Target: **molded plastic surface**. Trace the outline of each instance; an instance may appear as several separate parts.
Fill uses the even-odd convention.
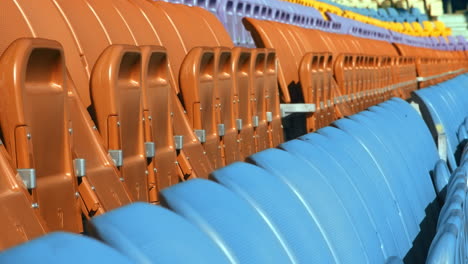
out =
[[[185,263],[188,261],[196,263],[230,263],[224,254],[214,241],[210,239],[207,235],[181,217],[165,209],[158,206],[139,202],[115,210],[95,218],[91,221],[92,233],[95,237],[103,241],[126,255],[135,262],[142,263]],[[190,245],[190,247],[182,247],[182,244]]]

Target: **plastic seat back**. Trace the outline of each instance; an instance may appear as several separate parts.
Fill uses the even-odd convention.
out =
[[[251,89],[250,77],[251,71],[251,50],[244,48],[237,47],[232,49],[232,61],[231,65],[232,69],[234,90],[236,95],[235,100],[237,100],[236,118],[236,127],[239,133],[240,138],[239,140],[241,149],[242,159],[256,152],[255,151],[255,147],[254,128],[252,122],[252,114]]]
[[[174,129],[172,125],[171,113],[175,110],[171,99],[174,92],[169,67],[169,59],[165,48],[158,46],[140,46],[142,58],[142,106],[144,113],[144,122],[149,124],[149,126],[145,125],[145,143],[146,142],[155,142],[154,165],[156,177],[154,183],[149,182],[150,186],[155,183],[157,191],[174,184],[178,182],[181,174],[176,163],[177,155],[174,145]],[[150,131],[146,131],[148,126]],[[155,199],[150,196],[150,200]],[[146,137],[149,133],[149,138]]]
[[[109,245],[125,255],[135,262],[156,263],[186,263],[187,259],[194,262],[203,263],[229,263],[227,257],[210,237],[178,215],[168,210],[158,206],[138,202],[127,206],[116,209],[101,216],[93,218],[90,223],[91,233],[93,236]],[[190,248],[180,251],[180,243],[186,243],[191,245]]]
[[[348,54],[344,54],[337,57],[333,67],[338,88],[342,96],[342,101],[347,104],[350,110],[354,113],[356,109],[354,97],[354,91],[357,85],[357,72],[354,70],[357,59],[355,56]]]
[[[223,153],[226,164],[229,164],[242,159],[241,152],[240,136],[236,124],[236,119],[238,119],[238,102],[237,100],[238,96],[236,87],[234,87],[234,76],[231,65],[233,61],[231,49],[224,47],[219,47],[214,49],[215,55],[215,64],[217,76],[215,76],[215,79],[217,91],[217,101],[218,107],[216,111],[217,119],[218,133],[221,137],[224,153]]]
[[[275,48],[277,53],[278,63],[278,80],[281,92],[282,101],[288,103],[292,101],[289,92],[289,86],[295,84],[298,80],[297,73],[293,69],[297,68],[296,62],[293,59],[292,52],[287,41],[284,40],[284,37],[279,34],[276,29],[272,26],[272,22],[268,24],[266,21],[262,21],[249,18],[245,18],[243,22],[245,26],[251,33],[258,47]]]
[[[360,235],[350,214],[352,209],[347,207],[340,193],[328,179],[329,175],[326,175],[310,163],[299,157],[278,149],[269,149],[253,155],[249,157],[249,161],[264,169],[274,176],[278,177],[287,184],[300,199],[309,212],[313,217],[315,222],[320,226],[321,231],[336,262],[356,263],[370,259],[365,249],[367,241],[363,240]],[[308,146],[306,142],[302,142],[303,145]]]
[[[1,253],[0,254],[0,262],[5,263],[13,263],[24,264],[33,262],[42,264],[51,263],[83,263],[83,262],[96,264],[109,261],[118,264],[129,264],[133,262],[117,251],[93,239],[80,235],[58,232],[49,234]],[[75,254],[77,248],[85,250],[87,254]]]
[[[131,2],[136,6],[137,6],[140,12],[148,22],[156,33],[160,42],[160,44],[166,48],[169,59],[170,66],[171,78],[174,82],[173,89],[175,89],[176,93],[179,93],[178,79],[180,66],[187,52],[177,33],[176,29],[167,16],[163,9],[159,8],[150,1],[140,0],[136,0]],[[126,13],[122,11],[124,15]]]
[[[461,241],[462,237],[459,237],[461,231],[453,224],[446,224],[438,233],[434,239],[431,245],[426,263],[439,263],[443,262],[448,263],[462,263],[463,261],[459,259],[458,253],[459,251],[458,241]]]
[[[212,175],[216,181],[222,184],[246,200],[274,225],[278,232],[284,239],[287,246],[291,253],[295,258],[297,262],[302,262],[323,263],[335,261],[333,254],[330,250],[327,239],[322,233],[320,224],[316,222],[314,215],[304,206],[303,202],[283,180],[275,175],[271,174],[260,168],[251,164],[243,163],[236,163],[213,172]],[[259,184],[266,185],[258,189]]]
[[[339,195],[341,201],[348,212],[352,225],[359,236],[364,247],[364,251],[368,258],[375,262],[384,256],[380,246],[383,235],[378,234],[373,214],[375,213],[370,209],[367,201],[369,200],[365,193],[369,193],[361,183],[350,174],[346,168],[337,161],[342,159],[336,156],[339,154],[334,155],[334,151],[327,151],[327,148],[320,145],[322,143],[317,143],[312,146],[302,141],[295,140],[282,144],[279,146],[311,165],[317,168],[327,179],[329,183]],[[316,134],[314,141],[308,141],[313,143],[322,141],[323,137]],[[392,256],[396,250],[388,250],[392,253],[386,256]],[[391,248],[391,244],[387,242],[387,246]],[[370,229],[376,231],[368,232]]]
[[[430,179],[431,174],[433,174],[433,167],[436,161],[432,159],[433,155],[428,155],[425,153],[431,151],[430,145],[417,144],[421,142],[417,137],[424,137],[423,132],[417,135],[403,129],[394,129],[393,133],[388,133],[389,128],[385,128],[386,124],[397,124],[401,122],[399,118],[388,110],[380,107],[371,107],[366,116],[363,115],[358,121],[362,124],[370,127],[374,126],[373,130],[377,133],[384,136],[386,142],[394,142],[388,145],[389,149],[393,147],[398,158],[394,159],[395,163],[403,167],[403,171],[409,175],[402,179],[414,188],[409,191],[414,193],[413,200],[418,202],[419,209],[422,213],[422,219],[420,220],[421,231],[418,237],[425,237],[428,241],[434,235],[431,231],[435,225],[439,208],[436,201],[436,197],[433,185]],[[422,240],[414,243],[413,247],[421,252],[425,252],[428,246]],[[395,125],[391,127],[403,128],[404,126]],[[400,113],[399,116],[403,117],[405,113]],[[422,162],[425,159],[429,159],[429,161]],[[432,148],[434,155],[436,151]],[[368,121],[364,120],[369,117]]]
[[[266,50],[262,49],[252,49],[251,53],[250,66],[250,95],[251,108],[252,124],[254,128],[255,138],[256,152],[269,148],[271,144],[268,132],[268,126],[266,114],[266,97],[267,95],[265,77],[266,73],[266,61],[267,57]]]
[[[463,118],[460,118],[453,112],[456,107],[447,95],[443,95],[440,91],[444,88],[437,86],[415,92],[415,99],[420,105],[423,116],[427,124],[430,129],[435,140],[439,138],[439,133],[445,133],[447,138],[447,158],[451,168],[454,169],[458,166],[458,162],[455,156],[458,146],[458,141],[456,133],[459,125],[463,122]]]
[[[85,3],[95,19],[103,29],[109,44],[117,43],[122,44],[135,45],[140,43],[144,44],[153,42],[152,44],[160,42],[155,38],[154,31],[149,28],[147,23],[134,7],[132,4],[126,6],[125,3],[119,2],[126,7],[116,7],[118,3],[111,0],[98,1],[90,0],[84,0]],[[146,120],[151,114],[148,109],[143,108],[140,114],[142,119],[143,131],[143,137],[138,139],[142,141],[138,144],[144,144],[145,148],[144,150],[147,160],[147,168],[145,173],[148,179],[148,186],[145,188],[149,191],[148,198],[151,202],[157,202],[157,196],[156,179],[153,160],[154,154],[153,140],[151,136],[152,132],[148,122],[143,121],[143,117]],[[126,22],[130,20],[138,21],[141,25],[138,30],[131,28],[132,22]],[[147,107],[146,96],[142,96],[140,101],[143,107]],[[146,95],[147,86],[141,86],[142,95]],[[83,30],[83,34],[93,34],[93,30]],[[108,46],[92,47],[100,51]],[[81,23],[77,20],[74,26],[81,28]],[[124,8],[130,11],[122,14],[121,8]],[[91,41],[88,39],[81,39],[81,43]],[[146,35],[142,38],[142,31],[146,31]],[[146,79],[147,75],[140,78]],[[140,64],[142,68],[147,66]],[[112,5],[114,8],[107,8]],[[141,83],[146,85],[146,82]],[[129,128],[123,128],[124,130]]]
[[[228,32],[218,17],[207,9],[199,8],[192,8],[191,11],[195,17],[204,20],[206,26],[211,33],[216,38],[218,45],[216,46],[223,46],[231,48],[235,46],[232,39]],[[218,0],[209,0],[205,2],[210,6],[213,6],[213,2]]]
[[[194,47],[202,45],[214,46],[221,44],[232,45],[223,33],[217,36],[214,33],[215,28],[219,29],[221,25],[217,22],[213,22],[213,15],[205,12],[200,8],[192,8],[165,3],[155,3],[138,0],[133,2],[135,3],[156,32],[162,44],[166,48],[170,66],[169,70],[176,79],[172,83],[179,84],[179,71],[186,54]],[[178,85],[172,85],[175,91],[171,98],[173,106],[173,121],[175,141],[178,156],[177,161],[183,178],[198,177],[207,177],[213,166],[210,161],[204,153],[205,152],[186,117],[183,107],[176,96],[180,93]],[[186,17],[192,19],[194,25],[190,25],[190,33],[187,33],[187,28],[183,29]],[[192,34],[200,34],[204,38],[193,38]],[[182,10],[184,15],[183,17],[175,10]],[[210,42],[199,42],[206,38]],[[208,31],[204,29],[211,23]]]
[[[399,255],[400,245],[396,242],[403,237],[396,230],[399,226],[390,226],[389,219],[396,219],[398,216],[394,206],[383,206],[384,204],[389,205],[389,200],[391,200],[391,194],[382,188],[377,186],[380,179],[375,179],[376,175],[371,175],[364,167],[368,164],[360,164],[345,147],[341,144],[344,139],[334,140],[324,135],[319,134],[323,130],[318,130],[318,134],[308,134],[303,138],[306,142],[312,144],[308,147],[314,148],[318,148],[326,153],[324,155],[333,157],[335,160],[340,161],[340,166],[347,172],[350,185],[350,189],[354,190],[363,204],[364,211],[361,214],[368,214],[370,228],[374,228],[377,234],[377,238],[380,242],[382,246],[382,254],[386,257],[395,256]],[[327,128],[327,133],[331,133],[339,137],[339,132],[332,128]]]
[[[419,200],[413,199],[412,200],[414,192],[410,191],[410,186],[407,185],[408,181],[404,179],[402,173],[405,171],[399,166],[391,166],[387,156],[392,154],[391,149],[386,147],[379,136],[370,130],[355,121],[346,119],[342,119],[335,122],[336,126],[359,140],[362,145],[366,148],[368,152],[375,160],[375,161],[382,171],[387,182],[395,193],[398,204],[402,211],[402,212],[411,242],[419,231],[419,221],[423,215],[418,205]]]
[[[384,251],[388,254],[392,254],[394,248],[389,239],[393,236],[394,243],[396,246],[398,256],[403,257],[411,246],[411,244],[404,218],[401,214],[401,206],[395,202],[397,196],[394,189],[388,182],[380,167],[371,156],[367,153],[365,148],[355,139],[350,135],[337,128],[331,127],[326,127],[316,131],[321,135],[325,136],[330,145],[330,151],[335,151],[339,148],[350,157],[350,160],[343,163],[344,168],[348,171],[351,177],[356,181],[359,188],[375,189],[375,200],[367,203],[371,211],[376,203],[380,204],[381,208],[375,211],[374,215],[378,218],[384,216],[388,219],[384,222],[376,220],[377,225],[388,225],[387,229],[377,228],[383,240]],[[320,143],[314,134],[309,134],[300,138],[301,140],[310,141],[315,144]],[[367,174],[369,178],[365,178]]]
[[[215,63],[215,55],[212,48],[193,48],[187,55],[181,66],[180,73],[180,86],[183,96],[184,103],[187,114],[193,128],[213,165],[214,169],[222,166],[225,162],[223,158],[221,148],[217,126],[216,113],[217,109],[217,91],[215,87],[215,76],[217,75]]]
[[[188,220],[201,229],[217,242],[229,259],[234,262],[251,263],[292,263],[292,259],[288,255],[285,249],[284,242],[274,231],[273,227],[252,207],[242,198],[237,196],[224,187],[215,183],[208,181],[199,179],[195,179],[172,187],[162,191],[163,200],[163,204]],[[238,219],[243,219],[248,225],[239,223]]]
[[[151,3],[163,12],[165,16],[171,23],[176,31],[180,41],[181,41],[184,48],[184,53],[187,54],[193,48],[199,46],[219,46],[220,44],[214,33],[210,31],[211,27],[201,17],[197,17],[195,10],[199,10],[202,8],[194,7],[190,7],[183,5],[178,5],[161,1],[155,1]]]
[[[132,198],[125,184],[121,180],[121,174],[114,165],[113,161],[104,145],[95,125],[91,120],[89,113],[82,103],[80,99],[73,80],[67,77],[68,96],[68,100],[70,119],[73,126],[71,141],[72,151],[74,157],[85,161],[85,171],[81,171],[83,177],[79,181],[78,189],[82,200],[82,210],[88,217],[101,214],[108,210],[119,207],[131,202]]]
[[[335,117],[333,94],[333,87],[334,83],[332,75],[332,62],[333,58],[331,53],[307,53],[302,59],[300,67],[300,79],[302,91],[306,103],[310,103],[315,104],[316,110],[315,112],[307,117],[307,128],[309,132],[315,131],[317,129],[327,125],[333,121]]]
[[[27,1],[16,2],[13,8],[8,1],[3,3],[11,18],[4,21],[15,25],[5,27],[14,30],[13,34],[7,34],[15,39],[21,36],[27,36],[34,33],[35,36],[50,39],[54,39],[60,42],[66,54],[68,92],[70,112],[70,118],[73,124],[72,151],[75,158],[87,158],[87,178],[79,183],[79,191],[83,194],[80,198],[85,205],[85,209],[89,209],[88,215],[93,215],[107,209],[116,207],[129,202],[130,198],[123,183],[119,181],[119,177],[114,168],[110,165],[111,161],[101,149],[102,142],[98,134],[92,129],[94,125],[85,108],[90,104],[89,87],[89,60],[82,58],[83,50],[75,36],[75,32],[70,31],[69,21],[64,20],[62,11],[56,2],[42,0],[33,2]],[[26,28],[21,26],[26,20],[30,26]],[[97,44],[102,39],[96,37]],[[101,183],[107,183],[103,189]],[[37,12],[38,8],[42,12]]]
[[[1,106],[0,117],[1,121],[0,125],[5,142],[4,143],[11,156],[12,167],[18,172],[32,196],[34,203],[33,207],[38,207],[48,226],[52,230],[65,230],[77,232],[82,231],[79,202],[78,198],[75,194],[77,190],[77,180],[74,174],[70,144],[70,122],[66,97],[66,74],[64,57],[60,44],[54,41],[39,39],[20,39],[12,44],[1,56],[1,72],[4,77],[1,88],[4,95],[0,98]]]
[[[123,21],[127,26],[132,35],[132,37],[136,45],[140,46],[147,45],[154,45],[161,46],[162,44],[161,40],[158,33],[158,29],[153,26],[150,22],[143,14],[138,7],[137,3],[135,1],[117,0],[113,0],[109,2],[103,1],[107,5],[112,5]],[[171,71],[169,73],[171,77],[174,77]]]
[[[87,87],[89,82],[89,69],[86,69],[89,61],[83,60],[80,55],[81,47],[77,47],[73,34],[67,26],[55,4],[55,2],[44,0],[38,1],[4,1],[1,8],[9,11],[4,14],[9,18],[2,22],[5,27],[5,34],[0,49],[0,54],[6,49],[8,44],[19,38],[28,37],[36,37],[55,40],[62,44],[65,53],[67,54],[65,60],[69,71],[79,91],[85,105],[89,106],[89,90],[84,90],[82,94],[81,87]],[[41,9],[41,13],[36,11]],[[100,39],[96,38],[97,43]],[[51,28],[50,25],[56,25]]]
[[[75,43],[81,54],[78,59],[86,64],[83,65],[90,75],[94,64],[103,50],[109,45],[113,43],[129,44],[134,45],[135,41],[134,35],[129,31],[126,22],[120,14],[118,8],[106,8],[106,5],[113,5],[115,2],[103,1],[98,2],[92,1],[82,1],[70,2],[56,1],[54,4],[56,9],[59,10],[63,20],[73,35]],[[110,176],[110,168],[104,164],[95,163],[92,155],[99,155],[100,150],[88,151],[89,147],[83,147],[76,151],[79,156],[85,156],[91,159],[90,163],[94,165],[91,176],[99,174],[98,170],[107,171],[106,175]],[[89,87],[77,86],[76,88],[80,94],[86,107],[90,105]],[[82,135],[81,139],[77,141],[78,145],[86,145],[80,141],[88,139],[93,133],[89,133],[89,125],[94,126],[89,122],[80,126]],[[102,203],[107,204],[110,199],[107,195],[111,194],[99,188],[97,192],[99,198],[107,200]],[[134,11],[138,11],[132,4],[128,16],[133,15],[133,19],[142,19]],[[145,41],[149,44],[151,38],[156,39],[153,32],[153,38],[150,33],[146,35]],[[101,179],[94,178],[94,182],[90,182],[91,188],[97,186],[91,185],[98,183]],[[83,16],[87,17],[87,22],[81,24],[79,20]],[[86,118],[85,113],[80,110],[80,115],[76,118]],[[141,29],[147,29],[148,25],[143,23]],[[153,168],[148,171],[153,179]],[[115,180],[121,178],[119,175],[112,180],[116,186]],[[82,15],[77,16],[75,12],[78,10]],[[127,203],[126,199],[122,197],[123,204]],[[79,108],[78,101],[74,105]],[[124,4],[121,0],[117,5]],[[116,192],[122,193],[121,189]],[[68,47],[71,44],[66,43]]]
[[[131,46],[113,45],[105,50],[94,67],[91,79],[91,90],[98,128],[103,138],[105,145],[113,159],[116,166],[121,168],[122,176],[135,200],[148,201],[148,184],[146,176],[146,160],[143,141],[142,111],[140,103],[141,99],[141,55],[139,49]]]
[[[266,67],[265,78],[265,83],[267,96],[266,105],[267,112],[266,113],[266,118],[269,124],[270,134],[271,140],[271,147],[275,147],[284,141],[284,135],[280,111],[280,98],[278,85],[277,62],[276,52],[271,49],[267,49]]]

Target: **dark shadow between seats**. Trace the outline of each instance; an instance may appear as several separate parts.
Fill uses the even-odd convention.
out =
[[[413,242],[413,246],[406,255],[403,259],[404,263],[425,263],[430,246],[436,232],[437,224],[438,216],[439,218],[440,207],[438,199],[436,198],[426,207],[425,212],[425,217],[418,227],[420,227],[420,231],[416,238],[415,238]]]

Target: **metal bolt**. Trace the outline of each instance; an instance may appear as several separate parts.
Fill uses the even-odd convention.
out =
[[[120,127],[121,123],[120,125],[120,121],[117,121],[117,126]]]
[[[39,208],[39,204],[38,203],[34,203],[30,206],[35,209]]]
[[[120,181],[123,182],[124,182],[124,178],[122,177],[120,177]]]
[[[91,188],[94,192],[95,190],[95,186],[91,186]]]
[[[75,196],[77,199],[80,195],[79,192],[75,192]]]
[[[159,171],[155,168],[153,169],[154,173],[157,173]]]
[[[149,175],[149,171],[147,170],[145,170],[145,174],[148,175]]]
[[[179,164],[178,161],[175,161],[175,164],[178,165]]]
[[[73,133],[73,129],[71,128],[68,129],[69,134],[72,134]]]
[[[95,126],[93,126],[93,130],[97,130],[97,127]]]
[[[30,133],[26,133],[28,134],[26,135],[28,140],[32,139],[31,138],[31,134]]]
[[[207,154],[205,150],[203,153],[205,156]]]
[[[152,116],[148,116],[148,119],[151,120],[152,120]]]
[[[143,116],[142,121],[145,121],[145,118]]]
[[[170,113],[171,117],[175,114],[173,112]],[[187,113],[184,109],[184,113],[186,114]]]

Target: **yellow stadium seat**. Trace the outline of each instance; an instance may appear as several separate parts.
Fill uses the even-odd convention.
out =
[[[424,30],[420,23],[418,22],[415,22],[411,23],[411,25],[415,33],[419,36],[428,36],[428,35]]]
[[[404,22],[402,23],[404,28],[404,33],[411,35],[416,36],[417,34],[411,25],[407,22]]]

